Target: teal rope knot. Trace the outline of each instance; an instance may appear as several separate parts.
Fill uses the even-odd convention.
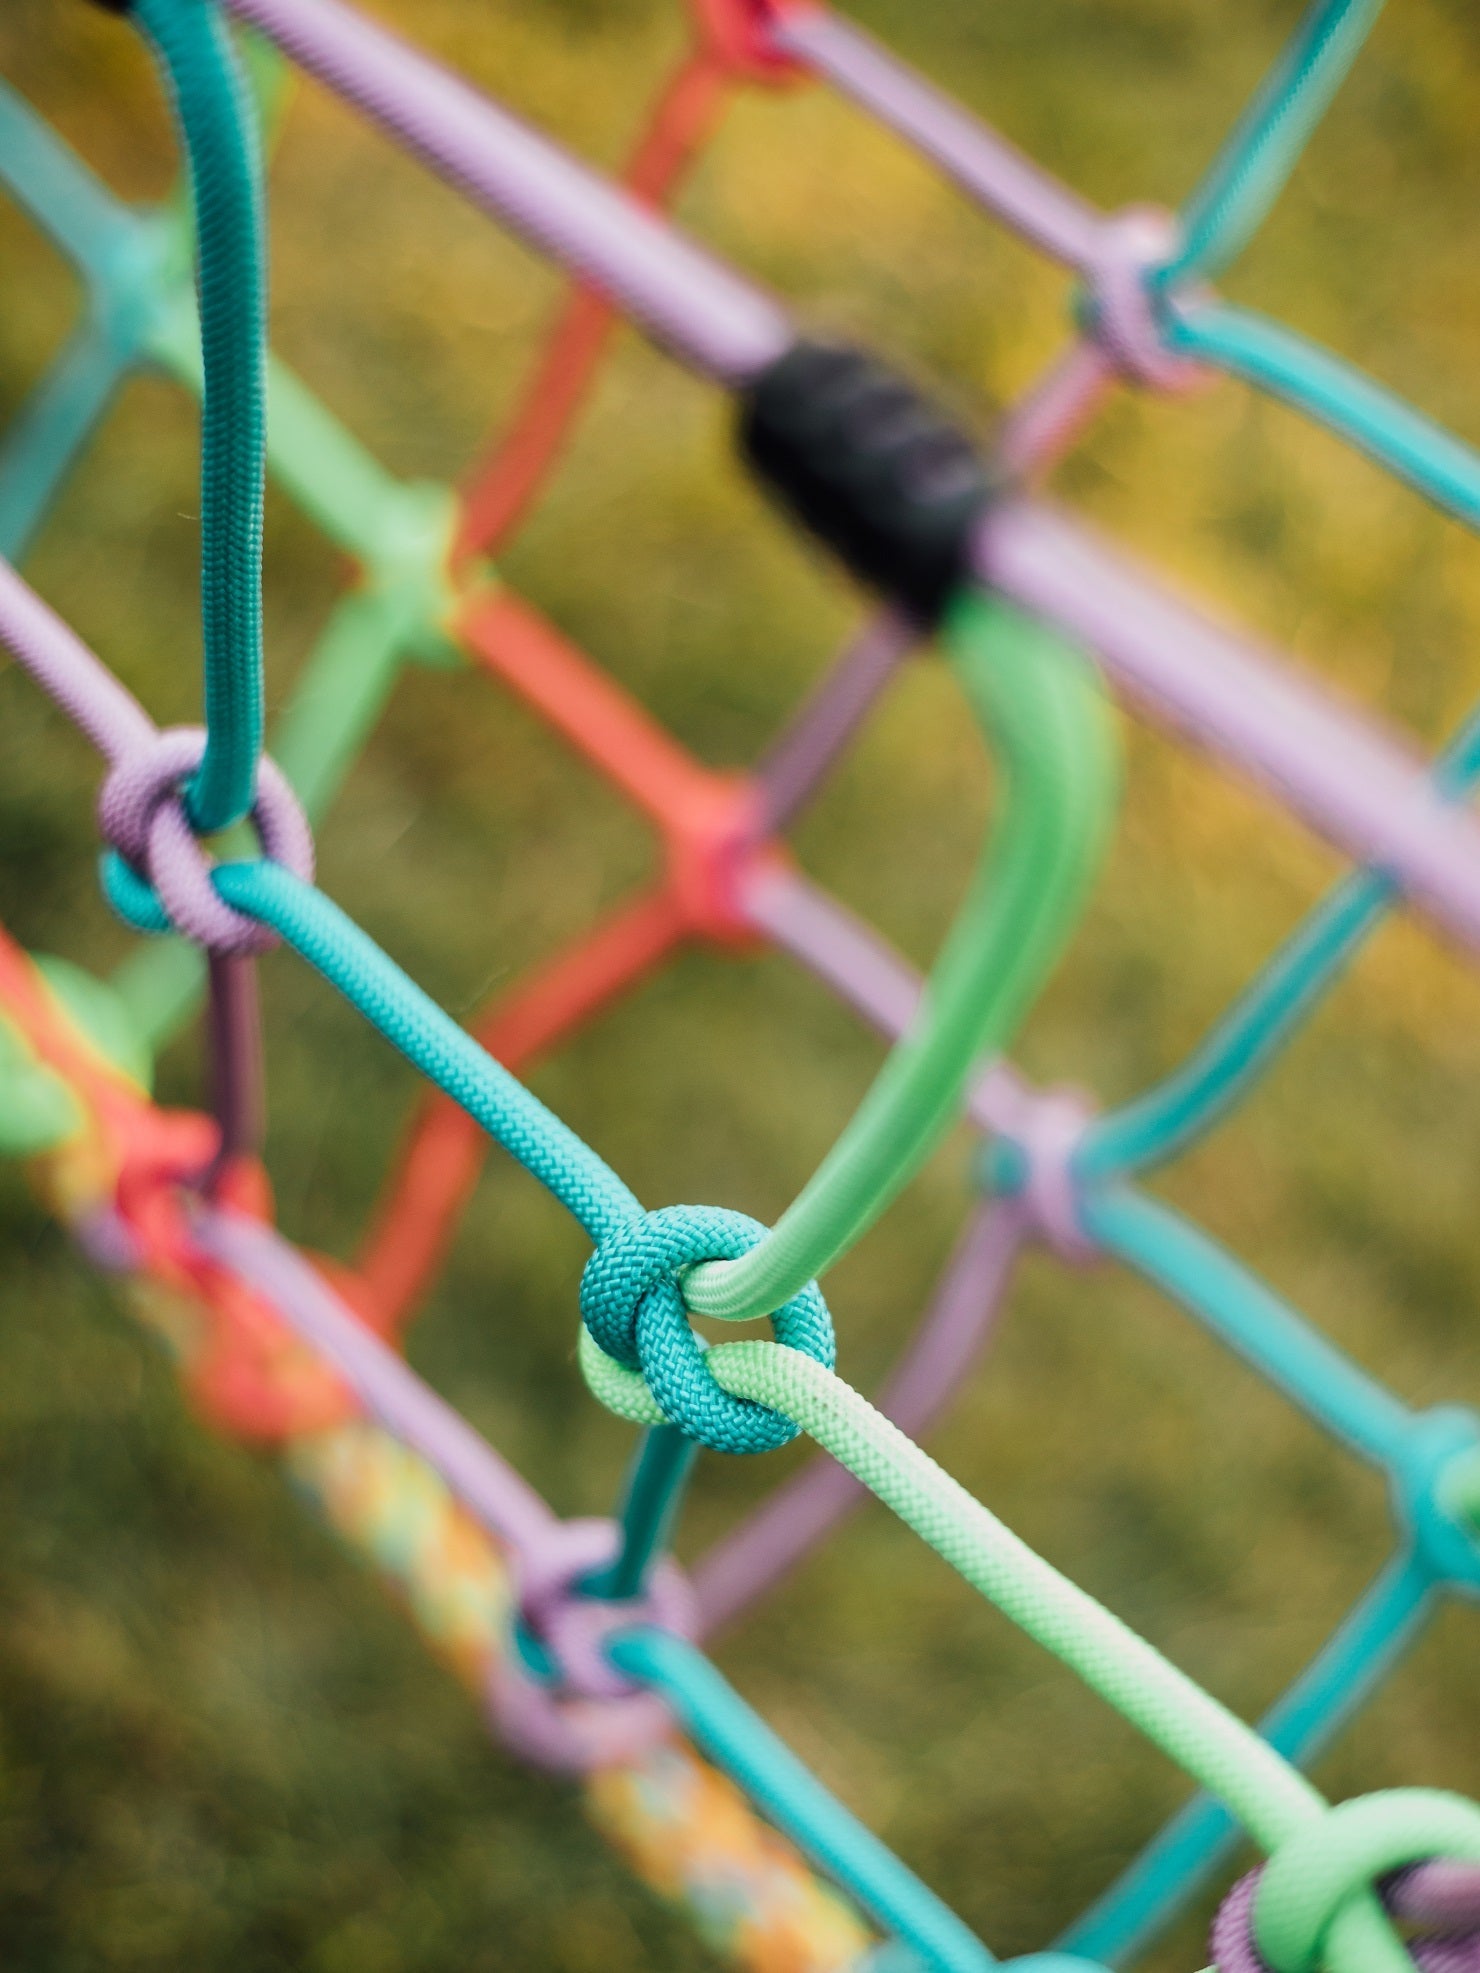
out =
[[[723,1392],[704,1363],[705,1345],[692,1329],[681,1285],[683,1271],[703,1261],[736,1259],[759,1243],[769,1229],[747,1215],[717,1207],[675,1206],[648,1213],[626,1224],[597,1246],[583,1274],[580,1295],[581,1316],[591,1337],[605,1355],[643,1376],[662,1413],[685,1435],[718,1450],[740,1454],[774,1450],[792,1441],[799,1428],[771,1407]],[[815,1281],[808,1283],[769,1317],[776,1340],[832,1369],[835,1362],[835,1340],[830,1313]]]

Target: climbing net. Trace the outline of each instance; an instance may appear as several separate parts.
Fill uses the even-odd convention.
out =
[[[150,40],[174,104],[194,198],[142,214],[114,199],[15,94],[0,88],[0,176],[84,278],[86,317],[0,450],[0,639],[104,755],[102,885],[146,943],[110,985],[0,939],[0,1147],[25,1156],[91,1259],[125,1278],[205,1413],[223,1429],[272,1446],[339,1531],[378,1560],[518,1753],[578,1777],[599,1826],[736,1964],[770,1969],[982,1969],[989,1949],[800,1765],[699,1651],[872,1490],[978,1590],[1118,1709],[1204,1790],[1057,1944],[1060,1964],[1116,1961],[1148,1945],[1249,1835],[1270,1859],[1224,1897],[1211,1943],[1221,1973],[1454,1971],[1480,1964],[1480,1810],[1437,1790],[1395,1789],[1331,1807],[1300,1772],[1394,1665],[1444,1597],[1480,1593],[1480,1419],[1456,1406],[1415,1414],[1141,1181],[1232,1110],[1396,904],[1406,900],[1470,946],[1480,942],[1480,828],[1462,802],[1480,772],[1480,714],[1428,771],[1241,636],[1199,613],[1034,490],[1117,383],[1176,393],[1221,370],[1304,411],[1472,526],[1480,522],[1480,456],[1327,352],[1211,288],[1268,212],[1378,13],[1378,0],[1316,0],[1183,212],[1100,213],[815,0],[693,0],[694,46],[660,98],[621,185],[611,183],[337,0],[111,0]],[[1030,1243],[1073,1261],[1109,1254],[1155,1283],[1390,1484],[1397,1553],[1256,1732],[1020,1542],[913,1443],[960,1384]],[[619,311],[736,400],[747,466],[885,602],[749,776],[707,771],[490,569],[529,511],[585,401]],[[485,210],[557,259],[576,281],[509,431],[463,494],[393,481],[266,347],[258,110],[272,105],[283,54],[339,92]],[[981,453],[909,385],[857,350],[807,340],[775,299],[683,237],[660,213],[732,93],[814,79],[844,92],[1080,281],[1072,342]],[[462,659],[486,671],[532,707],[641,811],[662,839],[662,874],[463,1031],[313,884],[312,836],[404,665]],[[1108,833],[1117,771],[1106,686],[1277,793],[1357,866],[1277,952],[1182,1069],[1117,1112],[1027,1082],[1002,1057],[1070,935]],[[688,942],[788,952],[896,1043],[874,1085],[811,1180],[773,1228],[716,1206],[645,1210],[620,1178],[514,1076]],[[581,1291],[580,1369],[598,1399],[645,1429],[613,1519],[564,1521],[407,1364],[395,1345],[469,1195],[489,1136],[549,1187],[593,1241]],[[148,365],[201,392],[204,727],[163,730],[12,566],[123,377]],[[1002,772],[990,842],[927,984],[795,865],[781,840],[913,645],[934,631]],[[275,1231],[261,1163],[255,956],[279,941],[297,950],[434,1085],[354,1268],[300,1254]],[[877,1408],[839,1378],[819,1275],[867,1231],[962,1113],[982,1131],[981,1203]],[[310,655],[265,754],[259,571],[264,470],[352,557],[358,577]],[[696,1448],[762,1453],[806,1432],[824,1451],[686,1573],[666,1549]],[[211,1114],[163,1110],[148,1099],[149,1061],[207,994]],[[688,1317],[769,1318],[775,1339],[702,1346]],[[201,842],[248,821],[261,853],[212,862]],[[241,60],[224,15],[253,32]]]

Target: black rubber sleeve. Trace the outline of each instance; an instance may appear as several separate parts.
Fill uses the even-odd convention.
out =
[[[963,577],[973,527],[999,486],[970,439],[909,382],[864,351],[838,345],[801,341],[774,363],[743,393],[740,426],[741,448],[758,477],[815,536],[835,551],[855,574],[928,624]]]

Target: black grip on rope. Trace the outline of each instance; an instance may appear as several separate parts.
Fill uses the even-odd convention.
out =
[[[853,572],[928,624],[935,619],[966,571],[968,546],[975,523],[998,488],[970,439],[912,385],[863,350],[801,340],[764,371],[744,392],[740,428],[741,447],[757,474],[812,533],[838,553]]]

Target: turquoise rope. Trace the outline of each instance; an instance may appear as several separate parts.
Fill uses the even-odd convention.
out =
[[[1391,1562],[1259,1725],[1260,1734],[1291,1761],[1307,1769],[1373,1693],[1421,1634],[1437,1605],[1432,1573],[1408,1552]],[[1203,1793],[1173,1817],[1112,1886],[1055,1941],[1058,1948],[1116,1965],[1141,1956],[1163,1935],[1185,1904],[1227,1861],[1242,1840],[1242,1833],[1221,1803]]]
[[[111,277],[120,230],[135,218],[128,207],[111,193],[14,88],[0,80],[0,182],[91,288],[103,289]]]
[[[13,562],[21,558],[57,494],[63,476],[107,410],[122,379],[142,359],[158,304],[159,283],[171,228],[154,217],[142,217],[113,197],[11,87],[0,80],[0,181],[76,269],[88,288],[88,317],[12,421],[0,446],[0,553]]]
[[[189,163],[196,219],[203,373],[201,512],[206,748],[187,795],[191,819],[202,834],[218,832],[244,817],[251,805],[264,728],[260,570],[265,464],[265,254],[255,110],[218,12],[207,0],[134,0],[132,15],[153,43],[167,75]]]
[[[982,1973],[997,1962],[987,1948],[907,1867],[837,1801],[744,1701],[696,1647],[669,1633],[645,1626],[621,1633],[608,1645],[609,1656],[623,1673],[667,1699],[696,1743],[730,1773],[765,1815],[886,1929],[894,1933],[934,1973]]]
[[[1219,301],[1166,307],[1162,315],[1164,342],[1175,353],[1213,364],[1314,418],[1438,505],[1473,527],[1480,527],[1480,454],[1392,393],[1294,331],[1250,311]]]
[[[650,1566],[666,1550],[686,1483],[698,1453],[698,1443],[671,1425],[650,1428],[643,1435],[625,1483],[618,1515],[622,1546],[610,1565],[584,1583],[586,1594],[601,1598],[624,1601],[641,1595]]]
[[[1299,926],[1184,1065],[1138,1099],[1092,1124],[1074,1158],[1075,1174],[1085,1183],[1141,1172],[1165,1163],[1199,1139],[1236,1106],[1339,978],[1397,894],[1395,885],[1376,873],[1362,872],[1346,880]]]
[[[217,891],[227,904],[271,927],[329,982],[417,1068],[458,1103],[560,1201],[597,1244],[642,1213],[638,1200],[599,1155],[463,1030],[321,891],[299,880],[280,865],[262,860],[220,865],[213,874]],[[114,870],[128,867],[115,857],[110,863],[110,895]]]
[[[1182,211],[1183,244],[1174,259],[1157,274],[1158,284],[1168,287],[1198,275],[1210,275],[1227,266],[1245,246],[1268,215],[1380,13],[1384,0],[1316,0],[1245,110],[1229,138]]]
[[[106,413],[129,367],[115,352],[108,337],[91,321],[78,331],[60,357],[29,396],[8,429],[0,459],[0,556],[15,564],[22,559],[76,457]]]
[[[1366,869],[1341,881],[1284,943],[1187,1062],[1159,1085],[1091,1126],[1075,1158],[1075,1171],[1085,1183],[1141,1172],[1167,1162],[1205,1134],[1235,1107],[1337,980],[1401,893],[1384,874]],[[1433,786],[1443,800],[1459,801],[1480,781],[1480,709],[1475,710],[1437,760],[1432,771]]]
[[[1091,1192],[1082,1205],[1082,1220],[1092,1239],[1158,1285],[1336,1438],[1362,1457],[1388,1471],[1401,1465],[1415,1415],[1288,1307],[1275,1293],[1170,1207],[1126,1186]]]

